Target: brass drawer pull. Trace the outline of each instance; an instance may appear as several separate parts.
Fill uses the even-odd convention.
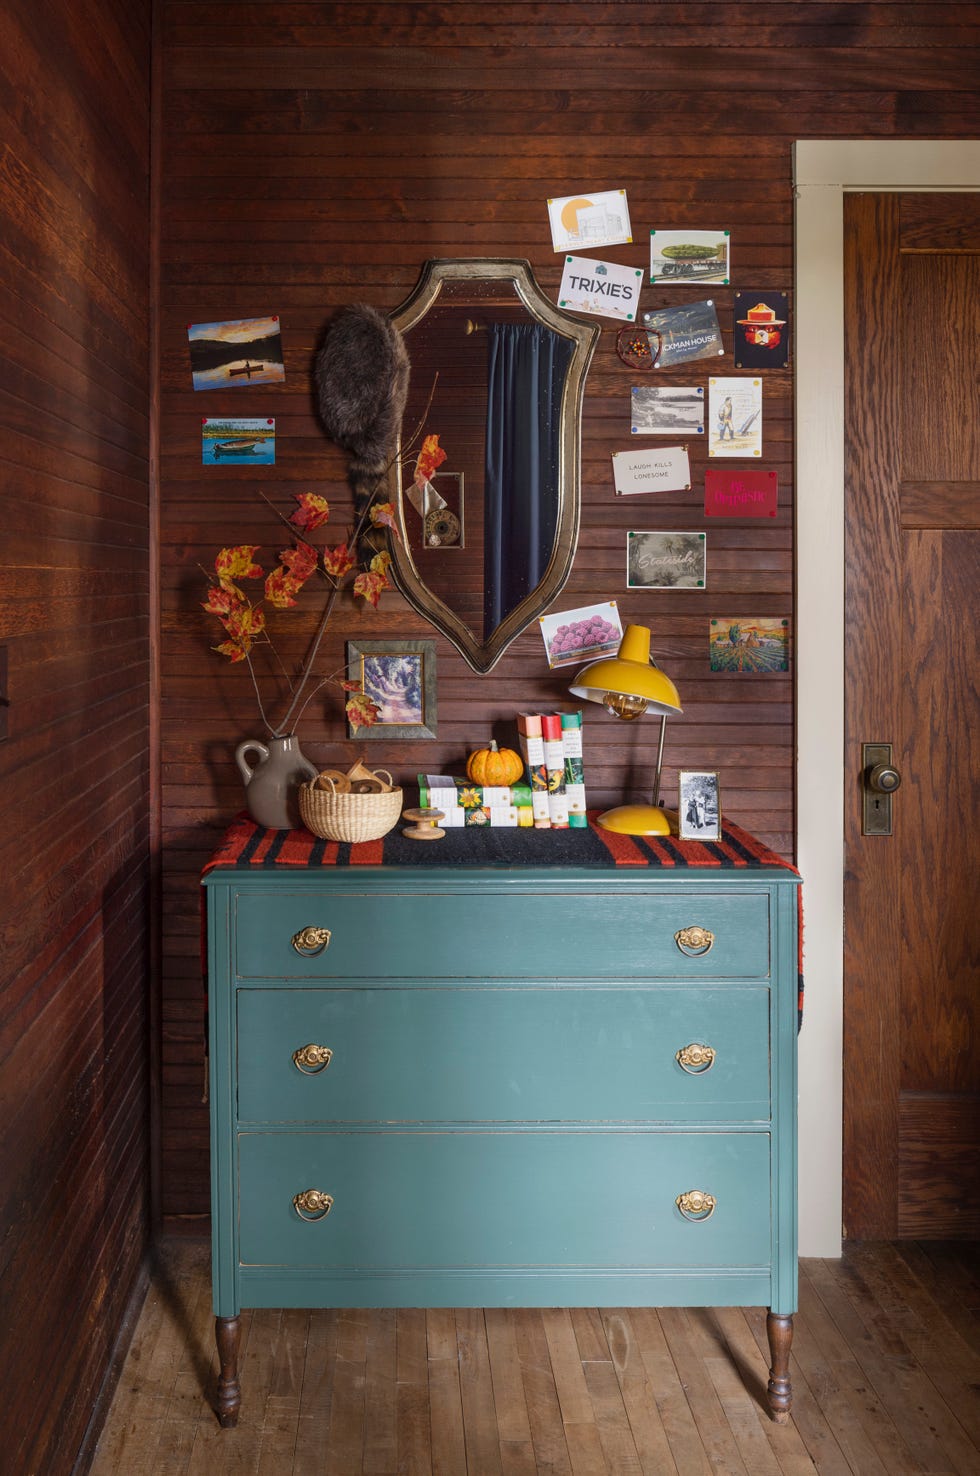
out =
[[[291,940],[292,946],[296,952],[305,957],[316,957],[326,949],[331,939],[331,933],[329,929],[312,926],[308,926],[296,933]]]
[[[684,954],[690,957],[698,957],[707,954],[712,947],[716,936],[710,931],[698,925],[694,925],[680,930],[674,935],[677,946]]]
[[[329,1194],[316,1189],[309,1189],[294,1196],[292,1201],[297,1214],[306,1221],[311,1222],[323,1219],[329,1214],[334,1202],[333,1197]]]
[[[693,1042],[676,1052],[676,1059],[681,1068],[689,1074],[700,1075],[711,1069],[716,1059],[716,1052],[713,1047],[699,1043]]]
[[[333,1053],[331,1048],[310,1043],[292,1053],[292,1059],[298,1070],[305,1074],[317,1074],[325,1069],[330,1063]]]
[[[715,1197],[704,1191],[698,1190],[693,1190],[680,1194],[675,1201],[676,1205],[682,1215],[689,1220],[698,1222],[708,1220],[716,1208]]]

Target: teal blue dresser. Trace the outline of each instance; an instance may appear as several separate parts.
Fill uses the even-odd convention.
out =
[[[276,859],[263,832],[207,872],[214,1307],[221,1366],[217,1414],[224,1425],[238,1419],[238,1313],[247,1307],[766,1305],[772,1355],[769,1400],[777,1419],[790,1407],[788,1360],[796,1298],[796,1087],[798,877],[740,831],[725,840],[753,857],[746,865],[717,848],[666,843],[672,859],[658,865],[655,845],[616,840],[616,856],[590,831],[571,865],[547,865],[546,832],[527,833],[528,863],[502,865],[477,850],[494,844],[486,832],[459,833],[450,852],[398,839],[374,850],[305,841],[306,861]],[[625,844],[642,853],[639,863],[617,861]]]

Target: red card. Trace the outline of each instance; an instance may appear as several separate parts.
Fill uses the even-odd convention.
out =
[[[705,492],[704,507],[705,515],[730,518],[746,518],[775,517],[777,513],[777,473],[772,471],[708,468],[705,473]]]

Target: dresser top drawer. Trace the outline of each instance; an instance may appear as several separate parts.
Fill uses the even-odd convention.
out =
[[[770,997],[765,985],[620,988],[614,985],[563,987],[525,982],[519,989],[491,983],[469,987],[241,987],[237,992],[238,1115],[240,1123],[365,1122],[753,1121],[769,1119]]]
[[[284,878],[279,884],[230,890],[229,926],[233,973],[240,979],[283,980],[401,978],[475,980],[491,978],[700,979],[768,979],[770,972],[770,898],[766,888],[637,888],[596,891],[495,887],[491,878],[483,888],[452,891],[442,887],[405,889],[292,888]]]

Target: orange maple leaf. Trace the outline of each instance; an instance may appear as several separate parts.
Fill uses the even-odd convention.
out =
[[[317,566],[317,550],[312,546],[304,541],[300,541],[293,547],[280,552],[279,557],[281,564],[289,570],[291,577],[302,585],[313,573]]]
[[[370,516],[372,524],[377,527],[382,526],[389,528],[397,539],[399,535],[395,522],[395,510],[393,502],[375,503],[370,510]]]
[[[233,664],[245,660],[249,648],[237,642],[228,640],[212,648],[216,652],[228,657]]]
[[[323,548],[323,566],[327,573],[335,577],[343,577],[349,570],[355,566],[355,560],[350,551],[346,542],[331,547]]]
[[[264,570],[254,561],[253,555],[258,551],[259,545],[241,545],[223,548],[216,556],[215,567],[220,586],[241,599],[245,599],[233,581],[242,578],[262,578]]]
[[[378,605],[381,592],[390,586],[383,573],[369,571],[359,574],[355,579],[352,586],[354,595],[363,597],[367,600],[376,608]]]
[[[295,499],[298,505],[288,520],[298,531],[311,532],[326,523],[329,517],[329,503],[318,494],[308,493],[295,494]]]
[[[387,580],[387,571],[392,561],[391,555],[386,551],[382,551],[375,555],[370,564],[370,570],[374,573],[381,575],[385,580],[384,587],[388,587]]]
[[[414,475],[414,484],[422,489],[441,464],[446,460],[447,453],[439,446],[439,435],[430,435],[425,437],[417,460]]]
[[[351,725],[352,729],[373,726],[377,721],[381,712],[380,706],[364,693],[360,692],[348,700],[346,704],[346,712]]]
[[[258,607],[254,607],[246,603],[233,609],[223,623],[230,636],[235,640],[242,642],[248,651],[254,638],[264,632],[266,624],[264,612]]]
[[[208,586],[208,600],[202,604],[202,608],[209,613],[222,617],[227,616],[242,597],[238,591],[233,592],[220,586]]]
[[[302,581],[296,579],[280,565],[267,576],[264,588],[265,597],[274,608],[283,609],[294,607],[297,602],[294,597],[302,588]]]

